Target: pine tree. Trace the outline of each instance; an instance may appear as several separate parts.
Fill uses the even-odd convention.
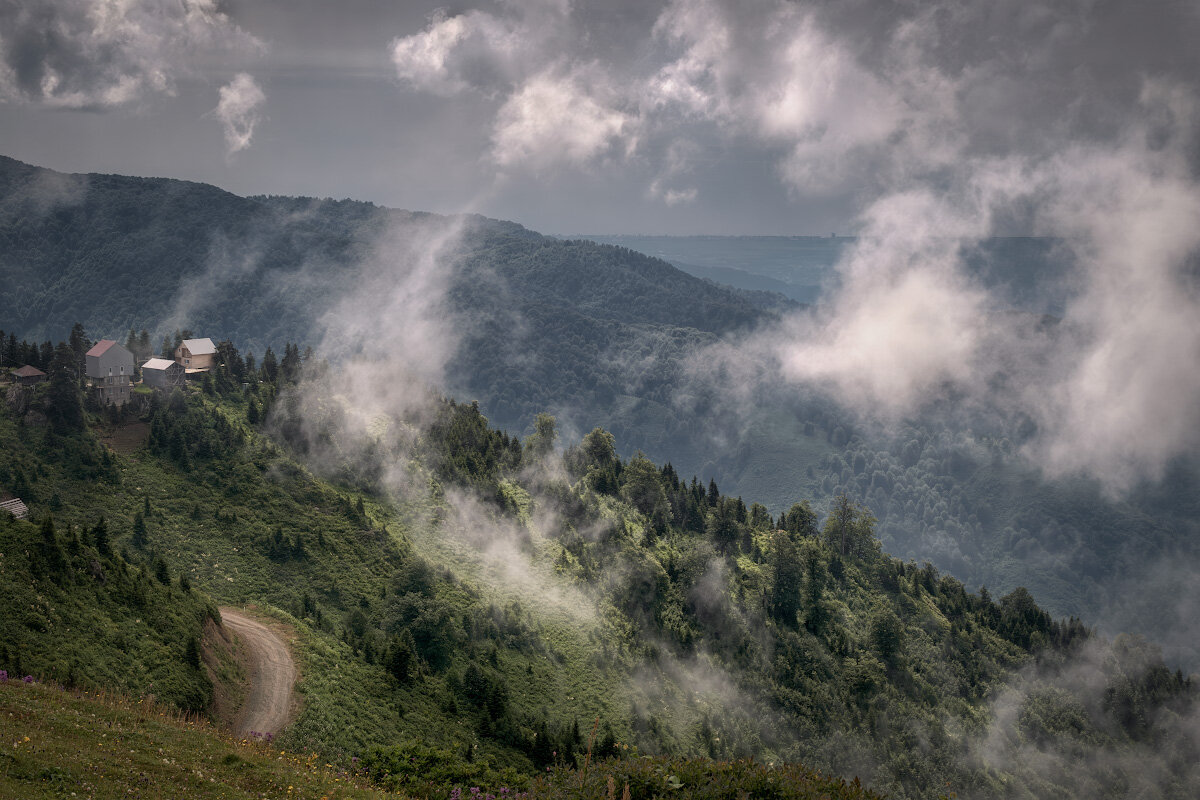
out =
[[[386,656],[386,666],[389,672],[403,685],[410,681],[415,663],[415,644],[412,636],[408,629],[403,629],[398,636],[394,636],[391,643]]]
[[[289,342],[285,344],[285,352],[282,360],[280,364],[280,372],[285,382],[293,382],[299,377],[300,367],[300,358],[298,346]]]
[[[75,353],[67,343],[61,343],[54,352],[53,361],[50,367],[50,384],[47,407],[48,416],[55,431],[59,433],[74,433],[84,430],[84,418],[82,401],[76,369]]]
[[[771,599],[771,612],[773,617],[782,624],[793,627],[797,624],[797,613],[801,607],[804,570],[799,551],[792,539],[785,533],[776,533],[773,540],[772,557],[773,585]]]
[[[276,357],[271,348],[269,346],[263,356],[261,370],[262,379],[268,382],[275,383],[278,373],[278,366]]]
[[[74,364],[76,379],[84,374],[86,367],[86,353],[91,347],[91,343],[87,337],[81,323],[76,322],[70,331],[68,343],[75,356]]]
[[[66,559],[59,545],[52,517],[48,515],[42,521],[40,529],[41,538],[39,550],[42,563],[51,576],[60,576],[66,571]]]
[[[108,533],[105,519],[102,515],[97,523],[91,528],[90,535],[91,539],[99,553],[103,555],[110,555],[110,547]]]
[[[133,532],[131,541],[134,547],[140,550],[145,548],[148,542],[147,530],[142,512],[135,513],[133,524]]]

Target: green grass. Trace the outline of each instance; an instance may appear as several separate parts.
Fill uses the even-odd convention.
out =
[[[198,711],[211,701],[213,687],[197,663],[188,663],[188,647],[198,648],[206,621],[216,616],[216,608],[204,594],[183,589],[176,580],[164,585],[151,569],[129,564],[117,556],[105,556],[81,541],[78,532],[56,534],[60,561],[53,567],[43,551],[44,537],[38,525],[0,518],[0,597],[5,599],[0,619],[0,663],[12,673],[30,673],[75,686],[153,693],[166,702]]]
[[[25,800],[78,796],[104,800],[131,796],[207,798],[327,798],[362,799],[397,796],[372,787],[364,778],[333,767],[311,753],[295,753],[284,748],[239,740],[201,720],[128,696],[67,691],[45,685],[10,682],[0,685],[0,796]]]

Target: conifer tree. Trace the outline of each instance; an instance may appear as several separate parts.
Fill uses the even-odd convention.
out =
[[[772,565],[773,579],[771,601],[771,612],[773,617],[782,624],[793,627],[797,624],[797,613],[801,607],[804,571],[799,551],[792,539],[785,533],[776,533],[773,540],[772,555]]]
[[[86,354],[92,344],[86,335],[82,323],[76,322],[71,329],[68,340],[69,345],[74,354],[74,366],[77,379],[84,374],[86,367]]]
[[[135,515],[133,523],[133,532],[131,541],[134,547],[140,550],[146,547],[148,540],[147,531],[142,513],[138,511]]]
[[[90,538],[99,553],[103,555],[110,555],[110,549],[109,538],[105,519],[102,515],[97,522],[90,530]]]
[[[53,362],[50,368],[50,383],[47,408],[49,420],[57,433],[73,433],[81,431],[84,426],[84,419],[81,395],[76,370],[75,354],[71,347],[65,343],[60,343],[54,354]]]
[[[278,373],[278,365],[276,357],[272,349],[268,346],[262,360],[261,373],[263,380],[273,383],[276,381]]]

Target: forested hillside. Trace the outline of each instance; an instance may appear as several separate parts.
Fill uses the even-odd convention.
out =
[[[1031,432],[1019,418],[983,426],[938,408],[926,419],[883,431],[863,425],[820,392],[764,380],[748,395],[710,362],[707,348],[771,322],[776,314],[751,297],[687,275],[664,262],[621,247],[547,238],[512,223],[388,210],[360,202],[273,197],[240,198],[208,186],[164,179],[63,175],[0,158],[0,313],[8,337],[0,356],[6,369],[19,359],[46,369],[53,348],[18,353],[10,347],[20,338],[59,339],[78,320],[96,337],[144,336],[155,352],[180,329],[223,340],[261,359],[270,342],[306,341],[336,363],[363,351],[383,358],[378,377],[401,374],[417,360],[426,368],[419,373],[453,396],[476,401],[494,425],[525,433],[538,412],[553,412],[563,433],[577,439],[598,425],[613,433],[625,458],[639,451],[736,494],[755,497],[777,515],[805,496],[822,512],[841,493],[872,510],[885,547],[900,557],[932,562],[973,588],[985,585],[1004,593],[1026,583],[1054,614],[1080,616],[1111,631],[1142,628],[1159,636],[1174,663],[1195,666],[1200,655],[1187,623],[1200,602],[1180,566],[1200,560],[1196,499],[1200,485],[1195,463],[1175,463],[1164,480],[1113,500],[1086,479],[1047,481],[1018,455]],[[1038,240],[999,240],[967,258],[987,281],[1006,274],[1031,275],[1053,259],[1052,245]],[[1014,317],[1014,324],[1054,327],[1038,315]],[[1031,299],[1016,292],[1015,306]]]
[[[401,411],[361,415],[369,399],[344,393],[350,374],[286,345],[280,363],[258,365],[227,345],[213,374],[165,397],[146,392],[121,413],[86,403],[75,385],[71,345],[57,347],[49,384],[9,388],[0,418],[0,441],[7,456],[0,489],[25,497],[36,523],[0,521],[10,602],[36,602],[30,613],[8,619],[6,668],[85,687],[116,681],[132,692],[159,686],[150,651],[130,651],[115,634],[91,637],[86,657],[63,657],[60,637],[101,617],[125,620],[150,600],[159,616],[179,612],[194,625],[212,602],[256,603],[293,629],[302,678],[300,716],[278,741],[287,751],[310,751],[414,796],[444,797],[453,786],[521,787],[569,797],[575,772],[591,760],[639,799],[666,790],[696,797],[715,781],[732,791],[770,784],[775,768],[719,763],[752,757],[760,764],[801,763],[897,796],[1122,796],[1136,786],[1141,796],[1183,797],[1197,778],[1194,683],[1165,667],[1155,646],[1138,636],[1106,641],[1077,620],[1055,620],[1022,588],[993,599],[926,564],[903,563],[880,551],[873,517],[862,504],[842,496],[824,518],[800,497],[781,515],[639,455],[623,459],[611,434],[598,428],[561,450],[554,418],[540,415],[523,439],[495,429],[476,407],[424,392]],[[102,582],[86,564],[93,560],[123,579]],[[835,782],[815,793],[859,791]]]

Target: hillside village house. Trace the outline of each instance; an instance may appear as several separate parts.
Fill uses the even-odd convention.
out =
[[[129,400],[134,368],[134,358],[131,352],[113,340],[100,340],[86,354],[86,374],[101,401],[120,406]]]
[[[158,389],[165,391],[177,386],[182,386],[186,380],[184,367],[175,361],[162,358],[151,358],[141,366],[143,384]]]
[[[18,384],[25,385],[33,385],[41,382],[46,379],[46,373],[30,365],[25,365],[11,372],[13,378]]]
[[[175,362],[183,367],[186,375],[208,372],[215,365],[216,347],[210,338],[186,339],[175,350]]]

